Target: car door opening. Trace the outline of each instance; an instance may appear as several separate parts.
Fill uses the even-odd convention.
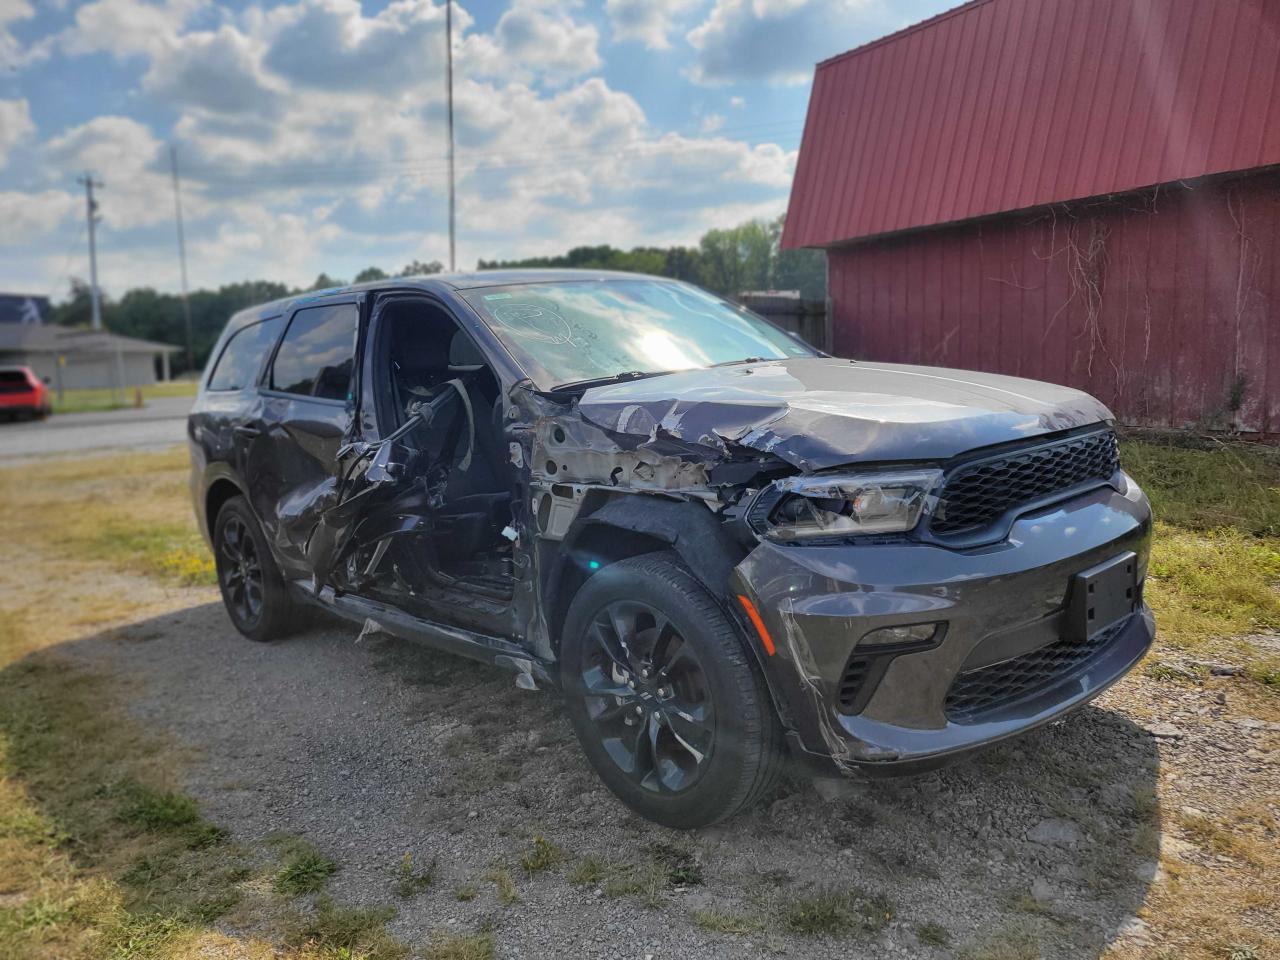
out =
[[[344,504],[367,498],[342,561],[342,577],[349,591],[413,598],[427,604],[449,598],[441,590],[457,589],[501,599],[511,596],[512,543],[502,532],[511,524],[512,489],[502,435],[502,412],[497,377],[471,339],[442,307],[420,297],[394,297],[377,304],[369,372],[382,441],[357,456],[369,464],[362,475],[348,482]],[[387,492],[379,496],[366,494],[378,486]]]

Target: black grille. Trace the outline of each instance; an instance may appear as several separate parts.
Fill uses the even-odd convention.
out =
[[[1103,650],[1128,622],[1126,618],[1084,640],[1062,638],[1027,654],[996,664],[958,674],[945,699],[945,712],[950,719],[957,722],[965,722],[995,707],[1016,701],[1064,678],[1084,665]]]
[[[1119,467],[1116,436],[1108,430],[1070,438],[1051,444],[961,466],[946,479],[939,505],[930,523],[931,530],[938,536],[954,535],[990,525],[1008,510],[1088,481],[1109,479]]]
[[[854,657],[849,661],[841,678],[838,694],[841,711],[845,713],[853,712],[870,670],[870,659],[866,657]]]

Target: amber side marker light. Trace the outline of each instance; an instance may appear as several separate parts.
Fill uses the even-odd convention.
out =
[[[760,637],[766,653],[770,656],[775,655],[776,651],[775,646],[770,634],[757,609],[750,599],[744,595],[738,595],[738,599]]]

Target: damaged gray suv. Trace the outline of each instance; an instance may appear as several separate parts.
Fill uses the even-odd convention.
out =
[[[360,625],[504,667],[521,687],[557,690],[588,759],[612,792],[643,816],[677,828],[710,824],[745,808],[770,787],[788,755],[820,775],[872,775],[919,771],[1054,720],[1085,704],[1132,669],[1152,643],[1154,624],[1142,596],[1152,522],[1146,496],[1120,468],[1111,414],[1099,401],[1072,389],[1002,376],[844,360],[825,355],[748,311],[683,283],[626,274],[518,271],[394,280],[303,295],[237,313],[215,347],[189,422],[194,508],[215,552],[221,592],[234,627],[252,640],[272,640],[294,627],[298,604],[317,604]]]

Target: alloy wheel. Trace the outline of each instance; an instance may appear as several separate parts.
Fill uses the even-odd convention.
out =
[[[588,631],[590,643],[582,664],[581,676],[587,713],[604,749],[616,765],[641,788],[654,793],[673,794],[690,788],[702,775],[714,746],[715,714],[707,674],[695,650],[663,613],[642,602],[619,600],[606,605],[594,616]]]
[[[223,524],[218,556],[218,569],[220,581],[229,606],[241,623],[252,624],[261,616],[264,597],[264,575],[256,544],[246,525],[240,518],[233,516]]]

